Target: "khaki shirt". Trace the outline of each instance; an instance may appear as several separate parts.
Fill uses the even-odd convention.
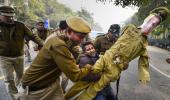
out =
[[[41,39],[31,32],[31,30],[21,22],[15,21],[14,24],[10,25],[7,25],[3,23],[0,23],[0,56],[11,57],[16,57],[20,56],[24,54],[24,41],[25,37],[27,37],[35,42],[40,45],[43,45],[43,41]]]
[[[23,77],[22,81],[23,85],[28,86],[40,87],[44,87],[51,83],[55,82],[59,77],[62,71],[69,79],[70,79],[73,81],[77,81],[82,79],[83,77],[87,75],[90,70],[91,65],[87,65],[85,68],[81,69],[76,65],[76,62],[72,55],[72,54],[69,49],[70,49],[70,43],[68,38],[55,36],[53,37],[52,37],[46,41],[43,47],[39,52],[37,56],[30,66],[26,71]]]
[[[111,64],[114,64],[120,68],[120,70],[122,70],[124,69],[124,65],[127,65],[129,62],[138,57],[140,57],[139,60],[139,80],[150,80],[149,69],[148,55],[147,52],[146,47],[148,43],[147,38],[146,36],[142,35],[140,29],[133,25],[129,25],[123,30],[122,35],[112,47],[107,51],[106,50],[106,54],[100,58],[94,66],[94,71],[96,72],[100,71],[99,72],[103,70],[104,69],[102,68],[107,69],[106,67],[111,66]],[[98,63],[100,64],[97,64]]]
[[[98,73],[102,72],[102,76],[101,76],[100,80],[94,83],[88,83],[84,84],[84,86],[89,85],[89,87],[80,95],[77,100],[91,100],[96,96],[97,92],[101,91],[106,85],[112,81],[116,81],[118,79],[121,72],[121,71],[125,69],[124,67],[131,61],[136,58],[139,57],[139,63],[138,72],[139,80],[144,81],[150,81],[149,66],[148,57],[146,49],[147,43],[147,39],[145,35],[144,37],[141,33],[140,29],[133,25],[129,25],[122,31],[122,35],[117,41],[110,49],[106,51],[104,55],[99,58],[93,67],[92,70],[93,73]],[[83,90],[80,86],[78,87],[75,86],[72,90],[80,89]],[[70,91],[70,95],[75,94],[74,92]]]
[[[50,30],[46,29],[42,32],[41,32],[36,29],[36,30],[33,31],[34,34],[38,35],[41,39],[45,41],[47,37],[51,34]]]
[[[95,45],[96,50],[98,53],[103,55],[107,49],[108,50],[115,42],[116,41],[110,41],[108,37],[107,38],[107,34],[103,35],[101,35],[96,38],[94,42],[94,47]]]

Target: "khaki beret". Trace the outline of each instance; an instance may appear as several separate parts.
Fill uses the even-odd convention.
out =
[[[153,14],[157,16],[162,20],[160,21],[163,21],[168,18],[168,17],[170,13],[169,9],[166,7],[159,7],[157,8],[156,8],[151,11],[150,10],[150,14]]]
[[[14,14],[14,8],[13,8],[9,6],[0,6],[0,15],[7,16],[14,16],[15,12]]]
[[[91,30],[90,26],[89,25],[85,20],[80,17],[72,16],[74,17],[70,17],[66,19],[66,24],[67,22],[68,27],[77,32],[84,33],[88,34]]]

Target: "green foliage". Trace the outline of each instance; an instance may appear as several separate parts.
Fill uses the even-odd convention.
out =
[[[162,33],[163,33],[163,27],[161,25],[157,27],[152,33],[153,34],[151,35],[158,36]]]
[[[108,2],[109,3],[113,3],[113,4],[122,6],[123,7],[130,6],[134,5],[132,6],[141,6],[145,5],[150,1],[152,0],[96,0],[96,2],[100,2],[104,3],[104,4]]]
[[[94,22],[92,16],[92,14],[91,14],[86,10],[82,8],[81,9],[81,10],[77,12],[78,16],[83,18],[88,22],[89,22],[91,26],[92,26],[92,25]]]
[[[139,3],[139,6],[137,3],[137,5],[129,2],[128,4],[122,3],[123,4],[119,4],[125,0],[119,0],[117,1],[121,1],[117,4],[122,6],[133,5],[138,6],[139,8],[138,12],[131,17],[131,18],[127,20],[125,24],[127,24],[131,23],[140,26],[138,25],[142,24],[143,20],[148,16],[150,11],[155,8],[157,7],[164,6],[169,8],[170,10],[170,0],[148,0],[147,2],[144,0],[145,1],[141,0],[142,1],[138,2],[138,0],[129,0],[131,1],[135,1]],[[162,23],[161,24],[161,25],[154,30],[151,35],[151,38],[160,39],[158,40],[163,41],[165,42],[162,42],[166,44],[170,42],[167,40],[170,40],[168,37],[170,37],[170,18],[167,19],[167,20]],[[141,3],[139,2],[143,2],[144,3]],[[156,42],[158,42],[157,40]]]
[[[28,26],[33,27],[35,25],[36,21],[41,20],[49,19],[50,21],[50,26],[54,28],[56,28],[58,25],[60,20],[63,20],[70,16],[78,16],[82,17],[89,22],[91,26],[96,27],[97,27],[98,30],[102,30],[100,26],[94,22],[93,18],[91,13],[90,13],[86,10],[82,8],[80,11],[76,12],[74,12],[69,8],[64,5],[57,2],[57,0],[9,0],[10,4],[15,6],[14,7],[16,12],[16,19],[25,22]]]

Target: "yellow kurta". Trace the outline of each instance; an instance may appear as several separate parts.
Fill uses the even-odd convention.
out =
[[[110,49],[106,51],[106,53],[102,56],[100,58],[95,64],[92,71],[95,73],[99,73],[102,72],[102,75],[99,81],[91,83],[86,83],[90,85],[89,86],[78,98],[78,100],[91,100],[96,96],[97,92],[101,91],[109,82],[115,81],[118,79],[121,72],[124,68],[124,66],[137,57],[139,57],[140,55],[139,62],[139,80],[144,81],[150,81],[149,68],[148,58],[146,50],[147,40],[146,36],[143,36],[141,33],[140,29],[133,25],[129,25],[122,31],[122,35],[117,41]],[[71,91],[70,90],[68,94],[73,96]],[[77,87],[75,86],[71,89],[73,90]],[[68,98],[70,97],[66,95],[67,99]]]

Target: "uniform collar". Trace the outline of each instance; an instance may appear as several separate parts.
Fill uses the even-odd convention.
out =
[[[70,50],[74,47],[73,44],[73,43],[66,35],[61,33],[61,35],[59,35],[59,38],[63,40],[63,42],[64,40],[67,46]]]

